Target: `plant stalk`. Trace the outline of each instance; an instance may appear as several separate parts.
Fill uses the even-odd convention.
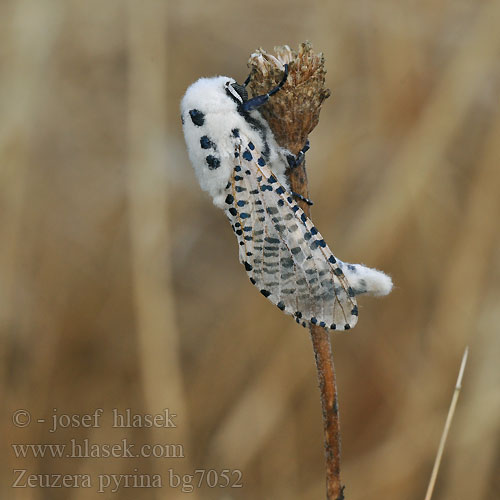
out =
[[[300,45],[297,53],[286,46],[275,48],[275,55],[271,55],[262,49],[255,51],[250,58],[249,65],[253,72],[248,86],[254,95],[261,95],[267,92],[282,79],[284,63],[289,65],[289,74],[286,85],[270,99],[260,110],[267,121],[279,145],[297,155],[305,144],[309,134],[318,123],[322,103],[331,93],[325,86],[325,78],[324,59],[322,54],[315,54],[310,43],[306,42]],[[340,476],[340,467],[341,445],[337,390],[331,344],[328,331],[316,325],[311,325],[310,332],[316,363],[322,409],[326,463],[326,500],[340,500],[344,499]],[[305,162],[287,172],[291,190],[307,198],[308,194],[308,186]],[[310,217],[310,208],[304,201],[297,201],[307,216]]]
[[[338,407],[338,398],[335,371],[330,335],[325,329],[316,325],[310,325],[310,333],[315,359],[321,400],[324,436],[324,441],[326,465],[326,500],[343,500],[344,498],[340,475],[341,441],[339,412]],[[289,177],[292,190],[308,198],[307,174],[306,176],[305,164],[291,171]],[[298,201],[306,215],[310,217],[310,207],[302,201]]]

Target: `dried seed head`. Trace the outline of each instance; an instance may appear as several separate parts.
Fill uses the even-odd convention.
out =
[[[304,145],[310,133],[318,123],[322,102],[330,95],[330,91],[325,88],[325,77],[324,58],[322,53],[314,54],[310,42],[304,42],[299,47],[298,52],[293,51],[287,45],[274,48],[275,56],[261,49],[252,54],[249,60],[248,65],[253,72],[249,87],[253,95],[265,94],[282,79],[285,62],[289,67],[289,74],[286,85],[267,102],[260,110],[272,129],[279,145],[288,149],[296,155]]]

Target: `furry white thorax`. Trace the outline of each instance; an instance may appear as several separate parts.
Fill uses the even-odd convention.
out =
[[[234,84],[235,80],[229,77],[219,76],[211,78],[201,78],[188,88],[181,102],[181,114],[183,122],[183,128],[189,156],[202,189],[206,191],[212,196],[214,204],[220,208],[224,207],[224,190],[234,167],[235,139],[232,134],[232,130],[238,129],[243,136],[253,143],[258,151],[263,152],[264,144],[261,136],[258,131],[253,128],[238,111],[238,105],[227,93],[225,87],[227,83]],[[288,181],[285,174],[287,166],[286,156],[287,150],[279,147],[268,124],[258,111],[252,110],[249,114],[251,118],[258,120],[265,129],[267,143],[270,150],[270,155],[267,163],[282,185],[288,189]],[[200,139],[206,135],[215,146],[215,153],[220,162],[220,167],[212,170],[208,169],[206,161],[207,151],[200,147]],[[193,123],[189,113],[192,109],[201,111],[204,116],[204,123],[200,126]]]

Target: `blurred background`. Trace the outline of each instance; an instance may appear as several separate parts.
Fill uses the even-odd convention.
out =
[[[188,85],[200,77],[222,74],[244,81],[247,61],[253,50],[309,40],[325,55],[331,96],[324,104],[320,124],[313,133],[307,161],[314,220],[336,256],[382,269],[392,276],[396,287],[387,299],[361,298],[359,325],[349,334],[332,335],[339,390],[343,449],[342,474],[347,500],[423,499],[465,346],[470,345],[469,362],[433,499],[500,499],[499,463],[500,367],[500,250],[498,229],[500,210],[500,2],[494,0],[372,1],[234,1],[4,0],[0,4],[0,303],[2,419],[2,499],[178,499],[324,499],[324,461],[321,414],[314,361],[308,333],[266,301],[251,285],[238,260],[237,244],[225,216],[199,188],[186,153],[179,115],[179,102]],[[70,443],[71,439],[92,443],[181,444],[184,458],[83,458],[15,457],[12,443]],[[169,469],[182,476],[197,469],[242,471],[241,488],[202,487],[189,494],[169,486]],[[12,488],[17,469],[30,474],[89,474],[92,487],[57,488],[32,487]],[[112,428],[111,409],[141,414],[175,413],[176,428]],[[161,474],[163,488],[112,487],[98,494],[99,476]],[[104,409],[99,426],[51,429],[53,414],[93,414],[96,408]],[[17,428],[11,419],[18,408],[30,411],[31,423]]]

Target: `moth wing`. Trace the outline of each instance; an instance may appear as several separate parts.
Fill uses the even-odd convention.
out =
[[[244,265],[252,283],[273,303],[281,310],[296,317],[296,321],[307,327],[310,323],[333,329],[342,330],[352,328],[357,322],[358,311],[354,294],[342,270],[343,264],[335,258],[318,231],[268,167],[265,160],[252,143],[242,137],[236,146],[234,166],[227,188],[227,196],[225,200],[225,210],[238,240],[240,260]]]

